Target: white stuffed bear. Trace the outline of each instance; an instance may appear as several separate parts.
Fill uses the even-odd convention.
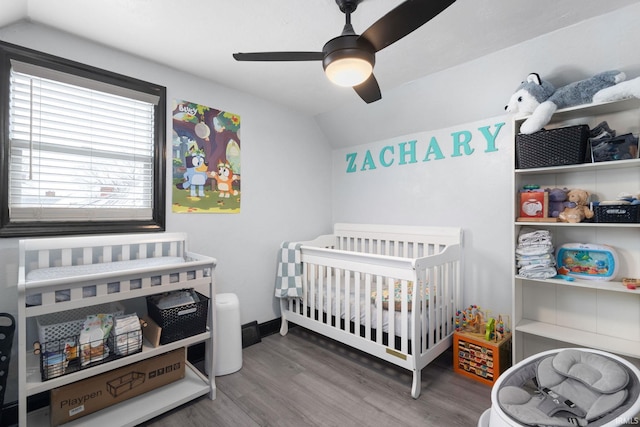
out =
[[[539,75],[535,73],[530,74],[511,97],[504,109],[508,112],[513,113],[532,114],[521,124],[520,133],[530,134],[540,130],[547,124],[557,109],[565,108],[577,105],[598,102],[612,101],[632,97],[640,97],[640,78],[624,82],[626,77],[623,72],[616,70],[610,70],[598,74],[590,78],[569,84],[557,89],[549,82],[541,79]]]

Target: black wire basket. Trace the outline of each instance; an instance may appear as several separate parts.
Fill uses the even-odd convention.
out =
[[[585,163],[588,144],[589,128],[586,124],[539,131],[532,134],[517,134],[516,139],[516,168],[523,169],[578,164]]]
[[[157,296],[147,297],[147,308],[149,316],[162,328],[160,340],[160,344],[166,344],[195,335],[202,333],[206,331],[209,298],[202,294],[194,290],[190,290],[194,302],[170,308],[161,309],[156,304]]]

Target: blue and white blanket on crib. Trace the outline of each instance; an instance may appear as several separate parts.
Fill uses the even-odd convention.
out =
[[[302,280],[302,268],[300,250],[302,244],[293,242],[283,242],[279,253],[278,258],[275,286],[275,296],[278,298],[299,297],[303,297]]]

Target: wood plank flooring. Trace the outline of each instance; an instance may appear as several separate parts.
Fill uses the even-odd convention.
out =
[[[203,397],[144,424],[145,427],[201,426],[239,427],[266,426],[372,426],[400,426],[469,427],[476,426],[483,411],[490,407],[490,387],[453,372],[451,348],[422,371],[422,393],[416,401],[410,396],[412,373],[296,326],[284,337],[277,334],[266,337],[261,342],[243,349],[243,368],[238,372],[216,378],[217,399],[213,401]]]

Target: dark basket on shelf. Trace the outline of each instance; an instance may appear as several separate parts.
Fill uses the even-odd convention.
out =
[[[516,139],[516,167],[521,169],[568,165],[585,163],[589,134],[589,128],[586,124],[547,130],[542,130],[532,134],[517,134]]]
[[[81,344],[80,334],[41,343],[39,348],[40,354],[40,362],[41,380],[45,381],[118,359],[142,351],[142,334],[141,329],[116,335],[110,334],[109,337]]]
[[[594,207],[594,218],[596,223],[635,223],[640,222],[640,205],[600,205]]]
[[[154,296],[147,297],[147,308],[149,316],[162,328],[160,340],[160,344],[166,344],[172,342],[205,332],[207,325],[208,304],[209,298],[192,289],[192,295],[197,302],[185,304],[170,308],[162,309],[157,306],[153,301]]]

